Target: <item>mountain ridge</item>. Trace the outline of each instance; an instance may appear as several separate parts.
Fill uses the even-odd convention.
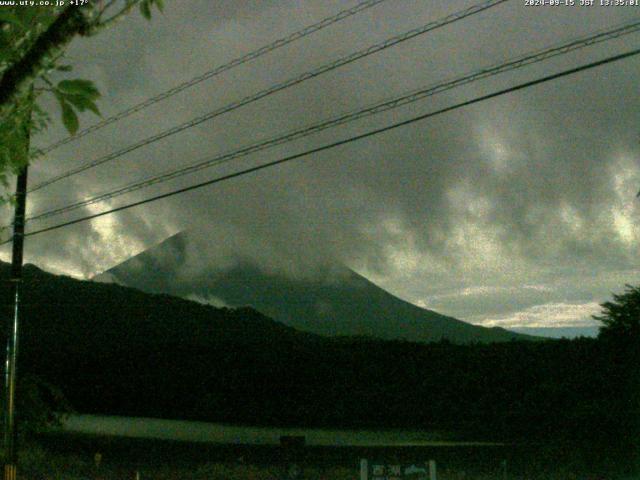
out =
[[[215,299],[218,303],[235,307],[250,306],[270,317],[299,330],[325,336],[365,336],[391,340],[403,340],[425,342],[439,341],[443,339],[458,343],[506,341],[537,338],[496,327],[490,328],[470,324],[446,315],[416,306],[391,294],[356,272],[341,265],[332,265],[332,274],[297,278],[275,273],[267,273],[245,260],[226,270],[205,270],[186,280],[180,271],[187,262],[189,233],[181,232],[93,278],[97,281],[107,279],[151,293],[167,293],[184,298]]]
[[[460,345],[449,342],[420,343],[400,340],[391,341],[359,337],[329,338],[295,330],[249,308],[218,308],[163,294],[151,294],[129,287],[99,283],[50,274],[32,265],[24,266],[23,313],[20,330],[20,375],[33,375],[58,388],[77,412],[86,413],[209,421],[240,424],[289,426],[398,427],[478,431],[495,436],[497,425],[503,425],[505,410],[515,422],[509,429],[515,436],[525,424],[541,432],[566,417],[566,397],[599,396],[583,367],[599,345],[593,340],[542,342],[519,341]],[[9,318],[13,300],[8,285],[10,265],[0,263],[0,314]],[[559,403],[558,413],[549,417],[545,406],[550,401]],[[609,386],[605,378],[594,383],[606,390]],[[563,386],[548,391],[549,382]],[[575,378],[582,379],[577,390]],[[7,322],[1,327],[6,335]]]

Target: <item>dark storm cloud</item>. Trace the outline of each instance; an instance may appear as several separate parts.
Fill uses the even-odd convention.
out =
[[[590,311],[626,282],[637,282],[640,209],[633,197],[640,183],[637,81],[640,62],[631,59],[487,102],[257,174],[30,240],[28,258],[57,270],[90,276],[185,228],[194,233],[184,274],[207,267],[226,268],[242,258],[291,275],[309,275],[336,261],[345,262],[405,299],[477,322],[533,324],[545,316],[566,323],[587,319]],[[137,178],[221,152],[390,97],[631,19],[640,10],[602,7],[528,8],[515,1],[380,53],[131,154],[30,198],[32,211],[66,203]],[[177,2],[149,24],[132,18],[94,40],[74,42],[69,54],[80,75],[96,80],[105,96],[100,108],[108,115],[345,7],[345,2],[229,2]],[[390,1],[359,16],[203,84],[54,153],[33,172],[40,180],[208,111],[343,55],[472,4],[466,1],[444,2]],[[637,34],[447,93],[431,99],[305,139],[153,189],[154,193],[293,153],[630,48],[637,44]],[[64,134],[55,127],[37,142],[44,144]],[[151,190],[131,195],[127,200],[150,196]],[[91,206],[76,214],[100,211]]]

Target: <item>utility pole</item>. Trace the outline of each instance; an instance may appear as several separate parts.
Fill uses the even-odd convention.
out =
[[[5,369],[4,424],[4,448],[5,452],[4,475],[4,480],[16,480],[17,462],[16,394],[17,365],[19,330],[19,324],[22,313],[22,273],[24,242],[28,163],[31,120],[31,107],[33,100],[33,91],[25,99],[30,103],[25,121],[24,152],[24,166],[20,168],[17,178],[16,189],[12,244],[12,260],[10,281],[11,295],[13,302],[13,313],[7,320],[7,343]]]
[[[14,218],[12,259],[10,285],[13,302],[13,315],[8,319],[6,361],[5,366],[5,394],[4,437],[5,459],[4,480],[16,480],[17,450],[16,407],[16,384],[19,324],[22,311],[21,299],[22,289],[22,272],[24,237],[24,224],[26,205],[27,168],[26,164],[21,170],[17,178],[15,214]]]

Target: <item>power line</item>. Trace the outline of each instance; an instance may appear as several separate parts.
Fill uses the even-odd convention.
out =
[[[372,7],[387,0],[368,0],[358,4],[351,8],[343,10],[334,15],[277,40],[256,50],[235,59],[223,65],[214,68],[206,72],[126,109],[91,126],[79,131],[75,134],[62,139],[41,149],[39,154],[46,154],[63,145],[67,144],[131,115],[187,89],[236,67],[249,62],[277,49],[285,46]]]
[[[27,233],[25,237],[39,234],[51,231],[138,206],[201,188],[210,185],[238,177],[277,165],[294,160],[370,137],[436,116],[507,94],[570,75],[635,56],[640,54],[640,48],[577,67],[520,84],[434,111],[416,117],[345,139],[308,150],[273,161],[199,183],[118,207]],[[1,244],[9,243],[11,238]]]
[[[363,49],[273,86],[188,121],[99,158],[93,161],[70,170],[38,184],[31,188],[29,192],[36,191],[59,181],[120,157],[126,154],[160,140],[198,125],[213,118],[229,112],[283,90],[373,54],[431,31],[494,7],[509,0],[488,0],[427,24]]]
[[[636,32],[640,30],[640,20],[603,31],[601,30],[588,36],[544,49],[522,55],[506,62],[478,70],[472,73],[400,96],[390,100],[386,100],[354,112],[347,113],[270,139],[261,141],[237,150],[199,161],[188,166],[163,172],[81,201],[68,205],[32,215],[27,221],[40,220],[65,213],[82,207],[104,201],[147,187],[226,162],[269,148],[311,135],[320,131],[386,111],[486,78],[523,67],[579,49]]]

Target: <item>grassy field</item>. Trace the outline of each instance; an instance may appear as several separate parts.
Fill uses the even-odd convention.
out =
[[[288,479],[287,466],[294,462],[302,467],[302,479],[313,480],[356,480],[360,479],[358,466],[361,458],[383,459],[389,462],[418,463],[434,458],[438,463],[438,480],[505,480],[502,462],[506,460],[508,480],[569,480],[634,479],[620,468],[616,474],[601,466],[595,467],[596,458],[588,454],[578,454],[567,449],[531,447],[487,448],[390,448],[308,447],[299,452],[287,452],[275,446],[222,445],[123,438],[58,435],[51,435],[23,445],[19,465],[19,478],[27,480],[59,479],[64,480],[115,480],[138,479],[171,480],[227,480]],[[99,451],[101,456],[100,465],[96,466],[95,455]]]

